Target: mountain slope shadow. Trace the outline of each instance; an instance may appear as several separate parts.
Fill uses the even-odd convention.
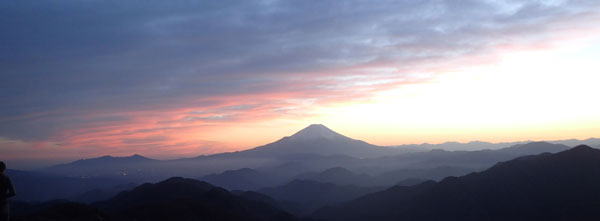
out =
[[[394,187],[384,191],[368,195],[340,206],[324,208],[313,214],[314,218],[321,220],[484,220],[600,220],[600,151],[586,146],[580,146],[554,154],[547,153],[533,156],[522,157],[509,161],[500,163],[485,171],[460,177],[449,177],[438,183],[428,182],[412,187]]]

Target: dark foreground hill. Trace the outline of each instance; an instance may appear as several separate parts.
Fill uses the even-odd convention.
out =
[[[555,154],[544,154],[523,157],[498,164],[488,170],[459,177],[449,177],[438,183],[428,182],[412,187],[395,187],[365,196],[337,207],[330,207],[319,210],[312,216],[319,220],[412,220],[416,221],[431,220],[513,220],[600,220],[600,151],[583,145]]]
[[[56,200],[43,203],[36,204],[21,202],[12,202],[10,206],[11,212],[11,221],[101,221],[110,220],[107,214],[94,207],[85,204],[65,201]]]
[[[293,216],[277,208],[272,204],[273,200],[266,196],[255,193],[247,193],[233,194],[219,187],[213,186],[207,183],[191,179],[179,178],[172,178],[155,184],[143,184],[130,191],[124,191],[109,200],[89,205],[65,202],[57,202],[31,206],[27,208],[21,209],[15,220],[115,220],[119,221],[140,220],[150,221],[167,220],[218,220],[227,221],[232,220],[275,221],[295,220]]]

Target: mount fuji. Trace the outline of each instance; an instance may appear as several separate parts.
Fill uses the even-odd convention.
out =
[[[264,157],[278,157],[286,155],[301,154],[307,154],[327,156],[342,155],[358,158],[369,158],[393,155],[409,151],[405,148],[398,148],[378,146],[363,141],[350,138],[340,134],[332,130],[321,124],[312,124],[296,133],[291,136],[285,137],[275,142],[244,151],[238,152],[239,154]]]

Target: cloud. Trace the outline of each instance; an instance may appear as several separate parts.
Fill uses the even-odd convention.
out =
[[[168,137],[164,136],[147,136],[149,137],[137,138],[133,138],[123,139],[123,141],[122,142],[126,144],[149,144],[158,142],[168,140]]]
[[[238,0],[216,1],[99,1],[44,1],[23,0],[0,2],[0,29],[5,30],[0,37],[0,65],[2,69],[0,85],[0,136],[27,141],[48,141],[74,145],[98,145],[109,136],[120,137],[109,145],[130,145],[133,138],[127,136],[170,136],[155,132],[185,130],[229,122],[259,120],[289,116],[313,105],[367,98],[371,93],[433,78],[438,71],[466,61],[474,63],[506,47],[534,47],[561,33],[589,28],[598,17],[599,3],[592,1],[425,1],[246,1]],[[296,101],[309,101],[310,106]]]

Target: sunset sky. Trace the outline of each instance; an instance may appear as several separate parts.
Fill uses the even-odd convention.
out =
[[[262,1],[231,0],[213,1],[156,0],[140,1],[105,0],[4,0],[0,5],[0,159],[16,161],[38,159],[76,159],[110,154],[122,156],[137,153],[154,158],[167,159],[246,149],[273,141],[293,133],[312,123],[321,123],[342,134],[379,145],[481,140],[489,142],[600,137],[600,1],[486,1],[482,0],[448,1],[407,0],[403,1],[329,1],[325,0],[289,1],[266,0]]]

